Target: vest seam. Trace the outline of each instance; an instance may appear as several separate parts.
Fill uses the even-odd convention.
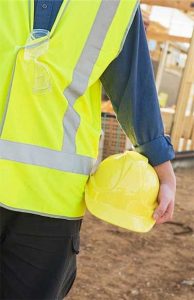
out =
[[[137,11],[137,9],[140,4],[140,0],[137,0],[131,16],[130,15],[130,19],[127,27],[122,40],[119,51],[117,54],[118,55],[114,58],[118,57],[122,50],[127,36],[130,29],[133,21],[135,17],[135,15]]]
[[[17,60],[16,62],[17,58],[17,53],[16,56],[14,64],[12,71],[12,73],[9,87],[6,99],[6,101],[4,110],[1,123],[0,128],[0,138],[3,132],[4,126],[6,119],[7,114],[10,100],[11,92],[14,79],[14,77],[16,66]]]
[[[83,219],[84,216],[76,217],[72,217],[57,215],[50,214],[48,213],[44,213],[40,212],[26,209],[22,209],[9,206],[1,202],[0,203],[0,207],[4,207],[3,208],[18,212],[29,213],[42,216],[47,217],[55,218],[57,219],[74,220],[78,220]]]

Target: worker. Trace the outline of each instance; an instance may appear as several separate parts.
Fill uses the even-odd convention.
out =
[[[27,300],[62,299],[68,294],[76,277],[76,257],[79,252],[79,241],[81,225],[85,211],[84,188],[90,173],[96,161],[101,130],[100,122],[101,90],[102,85],[112,102],[118,121],[133,144],[134,150],[146,156],[158,175],[160,183],[158,198],[159,205],[154,214],[157,225],[171,220],[174,208],[176,181],[171,162],[174,157],[174,150],[169,136],[165,135],[161,117],[150,58],[139,3],[135,0],[126,1],[98,0],[94,1],[50,0],[31,0],[20,1],[2,0],[0,4],[0,34],[1,38],[0,55],[1,60],[0,75],[1,82],[0,89],[0,199],[1,245],[0,271],[1,277],[1,299]]]

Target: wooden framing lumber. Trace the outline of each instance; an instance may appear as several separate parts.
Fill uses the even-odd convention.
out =
[[[172,137],[172,142],[176,151],[178,151],[181,137],[184,139],[183,148],[182,150],[185,150],[187,146],[188,140],[191,140],[191,149],[189,150],[194,150],[194,146],[193,141],[194,136],[193,131],[194,133],[193,111],[193,107],[194,98],[192,98],[192,106],[189,119],[187,113],[188,102],[191,96],[191,90],[194,84],[194,63],[193,65],[194,57],[194,30],[193,35],[184,72],[183,77],[180,88],[176,109],[174,122],[172,130],[171,139]]]
[[[167,40],[164,44],[164,47],[160,56],[160,59],[158,69],[156,76],[156,87],[158,93],[159,91],[159,90],[161,83],[165,67],[166,60],[168,52],[169,47],[169,43]]]
[[[147,34],[147,38],[150,39],[163,42],[165,41],[176,42],[185,43],[189,43],[191,42],[191,38],[182,36],[179,36],[171,35],[167,33],[163,33],[151,31],[150,32],[148,28]]]
[[[194,1],[192,0],[141,0],[141,3],[151,5],[161,6],[174,8],[186,11],[194,11]]]

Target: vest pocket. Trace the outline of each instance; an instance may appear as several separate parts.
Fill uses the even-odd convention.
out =
[[[52,89],[44,94],[34,94],[33,91],[33,62],[26,63],[23,59],[24,51],[22,48],[19,52],[17,57],[15,70],[9,96],[6,114],[4,120],[4,126],[3,126],[1,138],[7,140],[21,143],[34,145],[60,151],[62,146],[64,133],[62,121],[63,121],[64,114],[67,108],[67,102],[61,90],[57,84],[56,80],[52,75]]]
[[[78,254],[79,254],[80,250],[80,238],[79,234],[77,235],[72,237],[72,249],[73,253]]]

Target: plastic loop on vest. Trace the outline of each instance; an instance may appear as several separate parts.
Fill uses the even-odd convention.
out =
[[[48,51],[49,47],[50,32],[46,30],[42,29],[34,29],[27,40],[24,53],[24,60],[33,62],[33,85],[32,89],[33,93],[45,93],[51,90],[51,74],[50,74],[48,66],[44,63],[40,61],[42,55],[43,56]]]

